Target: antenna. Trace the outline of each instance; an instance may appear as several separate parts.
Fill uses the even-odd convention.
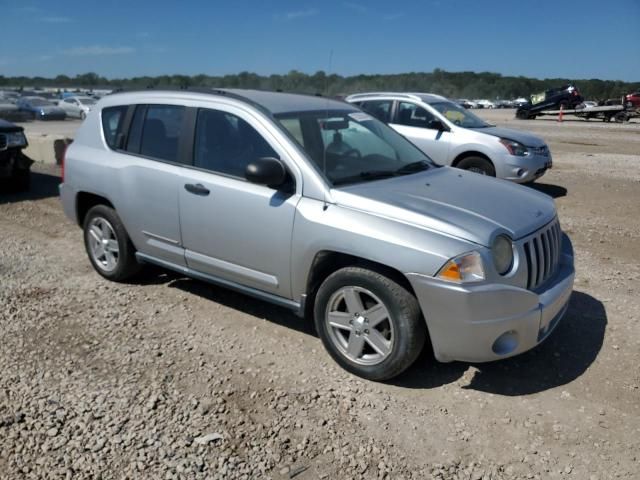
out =
[[[325,116],[325,120],[328,120],[329,100],[329,78],[331,74],[332,65],[333,49],[331,49],[329,53],[329,57],[328,68],[325,78],[325,95],[326,101]],[[326,166],[326,160],[327,146],[323,144],[323,174],[327,177]],[[323,210],[327,210],[328,206],[325,196],[324,201]]]

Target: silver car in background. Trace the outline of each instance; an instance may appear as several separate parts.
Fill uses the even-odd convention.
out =
[[[84,120],[91,109],[97,103],[96,99],[86,96],[68,96],[58,102],[58,106],[66,112],[67,116]]]
[[[389,125],[421,149],[439,165],[447,165],[520,183],[532,182],[541,177],[552,165],[551,153],[546,143],[540,137],[522,131],[496,127],[489,124],[458,104],[438,95],[419,93],[363,93],[347,96],[346,101],[355,104],[372,115]]]
[[[65,214],[83,228],[86,252],[96,272],[108,279],[121,282],[135,274],[144,262],[153,264],[294,310],[303,318],[313,318],[318,334],[332,357],[347,370],[368,379],[383,380],[398,375],[414,362],[428,340],[438,360],[490,361],[512,356],[533,348],[549,336],[567,309],[574,278],[573,253],[570,240],[561,230],[553,200],[544,194],[506,182],[434,164],[429,157],[388,126],[348,103],[317,97],[247,90],[147,91],[114,94],[102,99],[87,117],[67,151],[60,193]]]

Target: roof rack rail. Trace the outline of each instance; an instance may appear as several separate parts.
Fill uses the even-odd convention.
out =
[[[347,98],[351,100],[354,99],[366,97],[374,97],[393,96],[397,96],[410,99],[419,101],[421,100],[419,96],[415,94],[410,93],[390,92],[365,92],[349,95]]]
[[[224,96],[246,103],[261,110],[264,113],[270,115],[272,114],[261,105],[244,96],[234,92],[224,89],[213,87],[165,86],[154,86],[150,85],[145,88],[135,88],[125,89],[127,88],[114,89],[111,94],[130,93],[155,91],[162,92],[185,92],[206,94]]]

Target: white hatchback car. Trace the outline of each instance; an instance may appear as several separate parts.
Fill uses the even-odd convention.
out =
[[[442,96],[422,93],[364,93],[348,96],[345,101],[359,106],[366,112],[386,123],[408,139],[423,151],[437,164],[451,166],[520,183],[532,182],[541,177],[552,165],[551,153],[545,141],[538,136],[522,131],[496,127],[489,124],[464,108]]]
[[[64,110],[69,117],[75,117],[84,120],[91,109],[97,102],[94,98],[86,96],[69,96],[58,102],[58,106]]]

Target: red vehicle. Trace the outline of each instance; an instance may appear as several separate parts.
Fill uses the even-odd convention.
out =
[[[625,103],[628,105],[632,106],[634,108],[640,108],[640,92],[637,92],[626,95],[625,99]]]

